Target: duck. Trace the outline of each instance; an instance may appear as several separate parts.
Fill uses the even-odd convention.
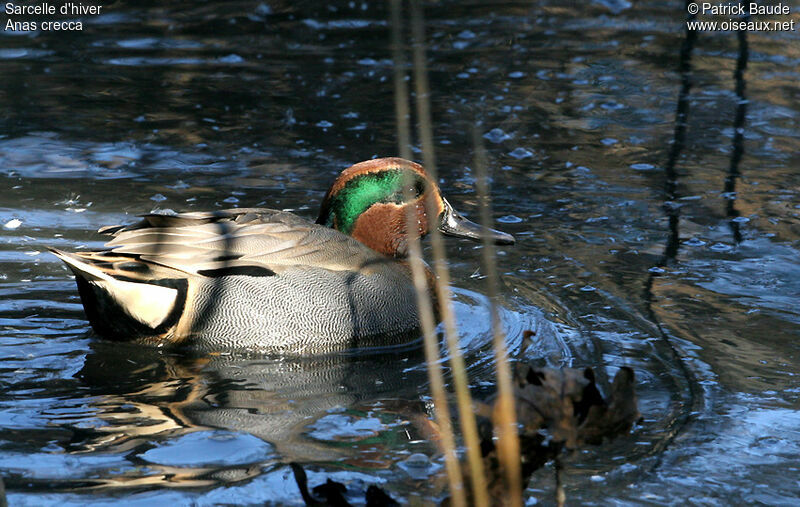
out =
[[[237,350],[294,354],[313,354],[348,349],[408,343],[419,336],[419,316],[407,248],[409,206],[414,209],[420,238],[435,227],[445,235],[479,241],[487,234],[496,245],[511,245],[516,240],[509,234],[481,226],[466,219],[442,196],[439,187],[420,164],[392,156],[359,162],[342,171],[325,194],[316,223],[289,212],[264,208],[240,208],[208,211],[156,212],[140,215],[141,220],[132,224],[101,227],[98,232],[112,237],[100,250],[72,252],[50,249],[74,274],[84,310],[94,332],[104,339],[217,352]],[[428,291],[435,299],[436,278],[427,267]],[[428,213],[424,202],[432,194],[436,209]]]

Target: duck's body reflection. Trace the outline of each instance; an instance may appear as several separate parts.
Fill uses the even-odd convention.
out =
[[[253,435],[272,445],[275,452],[260,464],[343,462],[361,467],[378,468],[389,466],[392,454],[399,460],[406,454],[397,439],[414,440],[427,420],[422,395],[427,376],[421,351],[417,348],[356,355],[341,354],[308,358],[236,358],[228,356],[187,357],[162,353],[152,348],[101,342],[95,342],[78,376],[95,392],[96,418],[106,425],[81,435],[76,450],[132,453],[139,457],[155,446],[168,444],[190,432],[217,429]],[[196,471],[208,479],[213,467],[201,465]],[[186,479],[198,479],[197,475],[185,468]]]

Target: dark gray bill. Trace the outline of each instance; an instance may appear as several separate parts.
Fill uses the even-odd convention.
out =
[[[477,241],[481,241],[484,235],[488,235],[491,240],[497,245],[511,245],[515,243],[515,239],[512,235],[479,225],[465,218],[453,209],[449,202],[445,199],[443,199],[445,209],[442,215],[439,229],[443,234],[456,237],[470,239]]]

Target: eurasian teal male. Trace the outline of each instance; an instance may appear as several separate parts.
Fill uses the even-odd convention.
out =
[[[316,225],[291,213],[271,209],[249,208],[173,214],[147,214],[135,225],[103,227],[99,232],[113,236],[104,250],[73,253],[51,250],[74,271],[83,306],[94,331],[109,339],[213,350],[239,349],[296,353],[312,353],[355,347],[397,343],[412,337],[420,325],[409,265],[405,262],[408,208],[414,206],[419,234],[424,235],[434,226],[447,235],[478,240],[486,233],[498,244],[514,244],[513,236],[476,225],[455,212],[421,165],[397,157],[363,161],[344,170],[326,193]],[[428,216],[424,202],[430,192],[437,206],[435,216]],[[431,288],[436,283],[432,275],[428,276]]]

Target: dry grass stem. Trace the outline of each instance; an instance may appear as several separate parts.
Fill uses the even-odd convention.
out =
[[[400,157],[408,160],[412,159],[411,146],[410,125],[409,121],[410,115],[410,109],[408,101],[409,93],[406,81],[406,60],[403,48],[403,35],[402,0],[391,0],[391,37],[393,58],[395,101],[395,107],[397,126],[398,153]]]
[[[483,234],[483,265],[486,277],[487,294],[489,299],[493,334],[493,345],[495,357],[498,395],[497,396],[496,421],[498,457],[504,472],[509,504],[515,507],[522,507],[522,491],[520,446],[517,428],[516,412],[511,371],[503,332],[496,300],[498,292],[499,278],[495,262],[495,250],[494,245],[488,234]],[[476,127],[473,131],[473,143],[475,147],[475,171],[477,192],[480,208],[480,224],[488,229],[491,225],[491,208],[489,192],[488,169],[486,154],[479,131]]]
[[[555,460],[555,479],[556,485],[555,490],[555,498],[557,507],[565,507],[566,497],[563,482],[563,465],[561,461],[560,457],[556,456]]]
[[[435,271],[438,277],[437,292],[441,313],[445,326],[445,336],[448,347],[462,431],[465,442],[474,504],[480,506],[489,505],[487,486],[481,454],[476,421],[474,416],[465,365],[460,350],[454,313],[450,301],[450,279],[441,232],[433,228],[431,234]],[[424,23],[422,9],[418,0],[412,0],[411,5],[412,19],[414,77],[418,118],[424,165],[433,181],[438,181],[433,144],[432,122],[430,108],[429,86],[426,69],[424,37]],[[431,202],[433,195],[428,195],[427,210],[436,210],[435,203]]]
[[[426,267],[422,259],[421,245],[417,227],[407,227],[408,256],[416,292],[420,316],[420,322],[424,338],[424,347],[432,396],[434,401],[436,419],[441,431],[441,445],[444,455],[449,487],[453,505],[458,506],[466,506],[466,500],[461,471],[457,457],[455,439],[440,360],[438,340],[436,333],[436,320],[428,291],[428,284],[426,276]],[[403,158],[410,158],[410,137],[408,91],[405,81],[405,60],[402,49],[402,20],[400,0],[392,0],[391,5],[393,54],[394,58],[395,109],[397,116],[399,152]],[[414,224],[417,219],[415,207],[408,207],[408,224]],[[410,191],[413,181],[408,181],[404,186],[406,190],[406,200],[414,199]]]

